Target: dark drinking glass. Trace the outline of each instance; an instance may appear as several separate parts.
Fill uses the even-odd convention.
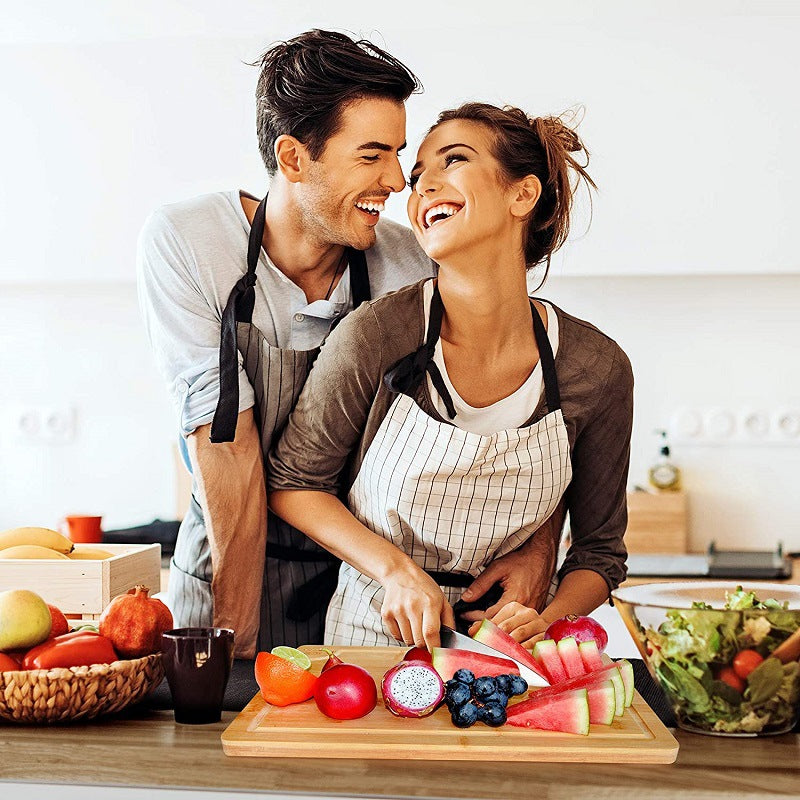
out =
[[[225,689],[229,678],[233,660],[234,636],[233,629],[211,628],[183,628],[171,630],[162,634],[162,650],[165,672],[172,695],[176,722],[187,724],[202,724],[220,721]]]

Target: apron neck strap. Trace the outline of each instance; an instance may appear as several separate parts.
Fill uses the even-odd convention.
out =
[[[264,232],[267,194],[259,203],[254,215],[248,239],[247,260],[247,271],[235,284],[230,294],[222,316],[220,340],[219,367],[220,394],[212,423],[210,439],[211,443],[232,442],[235,436],[239,410],[239,367],[237,337],[237,323],[251,324],[255,300],[256,270],[259,262]],[[365,252],[347,247],[346,252],[350,273],[351,288],[354,308],[371,299],[371,294]]]
[[[532,299],[530,303],[532,315],[534,334],[539,354],[542,370],[546,404],[549,412],[551,413],[561,408],[561,400],[553,352],[547,332]]]
[[[267,195],[259,203],[254,215],[248,239],[247,271],[235,284],[229,296],[222,315],[219,356],[219,397],[212,423],[210,438],[211,443],[234,442],[239,410],[239,369],[237,339],[237,322],[251,323],[255,300],[256,271],[263,239]]]
[[[425,343],[416,351],[403,359],[387,372],[384,378],[386,386],[393,392],[406,394],[412,398],[427,373],[444,404],[451,420],[455,418],[456,412],[452,399],[439,370],[433,359],[436,345],[439,340],[444,309],[437,283],[434,287],[430,305],[429,319]],[[546,330],[532,300],[530,303],[534,335],[541,360],[546,403],[549,413],[561,408],[560,394],[552,349]]]

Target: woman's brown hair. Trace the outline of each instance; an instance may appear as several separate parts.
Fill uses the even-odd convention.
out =
[[[546,277],[552,255],[565,241],[569,232],[570,216],[574,195],[581,180],[595,190],[596,186],[586,170],[589,154],[576,132],[559,117],[544,117],[530,118],[520,109],[508,106],[502,108],[488,104],[472,102],[441,113],[433,127],[450,120],[464,120],[478,122],[486,126],[493,135],[494,156],[501,165],[506,179],[510,181],[518,180],[533,174],[541,181],[542,193],[528,221],[524,242],[524,254],[527,267],[531,268],[544,262]],[[572,154],[583,151],[586,163],[580,164]],[[577,175],[577,180],[573,185],[571,171]]]

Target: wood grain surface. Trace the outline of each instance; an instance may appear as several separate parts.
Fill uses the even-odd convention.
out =
[[[747,740],[733,740],[674,732],[681,748],[675,765],[612,764],[508,763],[498,760],[469,762],[301,758],[231,758],[224,755],[219,737],[237,714],[224,712],[222,722],[203,726],[175,725],[171,712],[135,712],[86,724],[58,727],[0,725],[0,780],[145,787],[201,788],[228,790],[382,797],[441,798],[540,798],[550,800],[580,796],[596,799],[701,797],[706,798],[773,798],[797,795],[800,784],[800,736],[794,735]]]
[[[379,692],[378,705],[368,716],[354,720],[334,720],[322,715],[313,701],[282,707],[271,706],[257,695],[222,735],[223,750],[229,756],[318,757],[349,759],[369,757],[375,759],[519,761],[562,761],[628,763],[672,763],[677,755],[678,746],[676,740],[637,693],[632,706],[611,725],[593,725],[588,736],[519,728],[506,725],[495,729],[480,723],[466,729],[455,728],[446,707],[423,719],[398,718],[385,708]],[[397,647],[336,647],[336,654],[346,662],[354,663],[368,670],[379,688],[383,674],[401,659],[405,649]],[[318,675],[328,655],[320,646],[303,646],[312,661],[311,671]]]

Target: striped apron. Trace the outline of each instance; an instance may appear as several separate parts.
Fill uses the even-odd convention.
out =
[[[298,351],[273,347],[252,323],[255,296],[256,270],[261,249],[265,216],[266,196],[256,210],[249,237],[246,274],[239,280],[232,291],[223,314],[220,354],[220,396],[211,429],[211,442],[233,441],[238,417],[238,352],[242,355],[244,369],[255,392],[255,413],[264,459],[285,426],[319,350]],[[292,646],[323,641],[325,611],[336,583],[339,561],[309,538],[270,512],[267,521],[266,559],[262,585],[258,650],[268,650],[279,644]],[[211,555],[201,509],[194,492],[190,507],[181,525],[171,566],[168,590],[168,601],[177,626],[209,626],[213,621],[212,572]],[[347,248],[354,308],[371,298],[365,253]]]
[[[531,304],[534,331],[543,370],[547,415],[531,426],[481,436],[432,418],[418,406],[413,397],[427,371],[449,410],[453,403],[432,358],[440,330],[443,308],[437,287],[433,294],[426,344],[394,367],[384,380],[398,393],[369,448],[348,495],[348,506],[360,522],[401,549],[440,584],[449,603],[454,604],[463,589],[494,560],[521,546],[553,514],[573,475],[568,437],[561,409],[559,389],[552,350],[543,323]],[[326,620],[325,641],[337,645],[392,645],[397,643],[386,631],[380,614],[384,593],[382,585],[344,562]]]

